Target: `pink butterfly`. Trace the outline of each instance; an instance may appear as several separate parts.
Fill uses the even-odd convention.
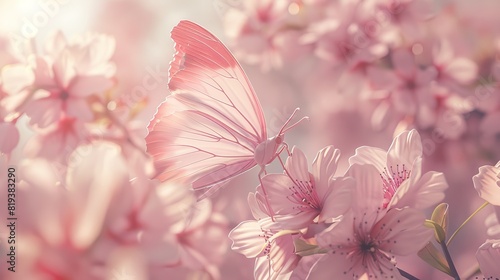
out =
[[[258,165],[261,167],[260,178],[266,165],[273,161],[287,146],[283,141],[285,132],[307,117],[285,129],[298,108],[294,112],[276,136],[268,138],[264,115],[258,99],[244,71],[229,50],[210,32],[190,21],[182,21],[171,31],[171,36],[175,43],[176,52],[170,65],[168,86],[172,93],[159,107],[156,114],[148,126],[149,133],[146,138],[148,153],[153,157],[157,173],[156,178],[163,182],[167,180],[184,184],[191,184],[194,190],[202,193],[199,199],[203,199],[213,193],[230,179]]]

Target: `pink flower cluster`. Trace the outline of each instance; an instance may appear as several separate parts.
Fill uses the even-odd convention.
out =
[[[268,174],[262,178],[272,212],[266,208],[265,195],[260,184],[255,194],[251,193],[248,199],[255,220],[241,222],[229,235],[233,242],[232,248],[248,257],[255,258],[255,279],[320,279],[326,275],[334,276],[338,279],[357,279],[365,275],[372,278],[402,278],[397,267],[396,256],[416,253],[432,238],[432,230],[424,225],[425,210],[444,199],[444,192],[448,185],[442,173],[432,171],[421,174],[422,148],[419,133],[412,129],[397,136],[388,151],[373,147],[360,147],[349,160],[350,166],[344,175],[336,174],[340,151],[330,146],[318,152],[310,170],[305,155],[295,146],[283,167],[283,174]]]
[[[469,42],[481,42],[489,40],[491,33],[480,31],[458,20],[464,17],[460,12],[461,4],[454,1],[439,4],[434,1],[401,0],[339,1],[305,0],[283,0],[277,1],[255,0],[231,6],[223,17],[227,36],[232,39],[236,56],[247,63],[261,65],[263,69],[288,69],[296,79],[304,80],[304,90],[315,96],[330,95],[331,102],[349,104],[352,100],[349,93],[352,89],[357,110],[367,118],[373,129],[399,133],[406,129],[417,128],[422,131],[434,133],[445,139],[458,139],[468,132],[468,122],[472,113],[479,112],[486,114],[481,119],[481,134],[489,135],[499,132],[494,124],[498,114],[497,74],[497,59],[498,48],[488,42],[479,50],[472,48]],[[332,108],[349,108],[353,107],[335,104]],[[310,90],[312,79],[317,89]],[[345,91],[341,87],[351,87]]]

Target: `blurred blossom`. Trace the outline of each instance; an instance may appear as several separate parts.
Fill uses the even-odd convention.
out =
[[[118,147],[107,144],[102,144],[88,147],[89,151],[85,157],[79,157],[77,150],[73,156],[72,164],[68,168],[67,175],[62,178],[48,161],[40,159],[25,161],[23,178],[26,182],[20,191],[23,201],[20,210],[30,214],[25,216],[25,225],[20,231],[21,244],[27,246],[25,250],[21,250],[20,257],[27,260],[25,269],[19,271],[28,279],[42,279],[47,276],[53,279],[71,278],[75,275],[79,275],[80,279],[102,279],[99,272],[99,268],[106,257],[101,248],[93,246],[99,238],[106,220],[109,216],[112,199],[128,184],[128,178],[124,161],[121,157]],[[26,250],[31,247],[35,250]]]
[[[226,33],[230,38],[234,40],[235,54],[244,61],[251,64],[259,64],[264,69],[279,68],[291,60],[295,60],[299,57],[305,54],[310,50],[309,46],[301,43],[300,38],[302,31],[310,21],[314,20],[318,7],[294,0],[280,0],[276,1],[264,0],[257,0],[255,1],[242,1],[241,7],[232,7],[227,10],[223,16],[223,18],[226,23]]]
[[[115,48],[111,38],[98,35],[87,35],[68,43],[62,33],[56,33],[48,42],[44,52],[30,55],[27,59],[29,64],[20,64],[8,67],[2,72],[3,86],[4,90],[9,94],[10,99],[19,100],[13,109],[23,111],[31,118],[30,123],[39,127],[44,128],[56,122],[66,116],[74,117],[84,121],[89,121],[93,120],[93,114],[88,102],[89,96],[103,93],[112,86],[113,82],[111,78],[115,70],[113,65],[108,62]]]

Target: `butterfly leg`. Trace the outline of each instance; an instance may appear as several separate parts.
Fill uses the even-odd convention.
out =
[[[262,180],[263,174],[266,174],[266,171],[264,167],[261,167],[261,169],[258,175],[260,184],[262,188],[264,195],[265,199],[266,207],[270,215],[273,222],[275,222],[274,215],[274,211],[273,211],[271,206],[270,205],[266,190]]]

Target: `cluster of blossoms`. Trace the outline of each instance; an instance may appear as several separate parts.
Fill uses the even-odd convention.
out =
[[[360,147],[349,160],[350,166],[344,175],[336,175],[340,151],[330,146],[318,152],[310,170],[305,155],[295,146],[284,165],[284,174],[267,174],[255,194],[249,194],[249,204],[256,220],[243,222],[230,232],[229,236],[233,241],[232,249],[240,252],[248,257],[255,257],[255,279],[319,279],[327,274],[340,279],[357,279],[366,274],[370,278],[401,279],[395,256],[415,254],[430,241],[434,231],[425,226],[425,210],[444,199],[444,192],[448,185],[442,173],[432,171],[422,174],[422,147],[419,133],[412,129],[397,136],[388,151],[372,147]],[[266,208],[263,186],[265,186],[271,210]]]
[[[446,139],[460,139],[467,131],[467,123],[472,113],[481,112],[480,134],[490,136],[498,133],[498,127],[494,125],[498,119],[498,62],[496,58],[499,48],[490,43],[492,33],[456,20],[462,18],[459,1],[450,1],[440,4],[434,1],[401,0],[339,1],[305,0],[253,0],[240,5],[232,4],[224,14],[226,36],[231,38],[237,57],[247,63],[261,65],[263,69],[298,69],[291,74],[299,79],[311,72],[320,78],[312,82],[320,89],[326,77],[330,77],[322,95],[334,96],[329,99],[343,104],[331,108],[351,108],[366,116],[374,129],[398,133],[406,129],[416,128],[423,132],[432,132]],[[472,48],[468,42],[485,42],[480,49]],[[305,92],[313,83],[304,82]]]
[[[1,68],[0,101],[0,146],[2,171],[14,164],[18,166],[20,181],[17,185],[17,209],[22,221],[16,229],[18,265],[15,272],[18,279],[106,279],[115,280],[133,276],[134,280],[160,278],[166,273],[182,279],[200,271],[212,278],[220,278],[218,268],[228,247],[228,220],[221,214],[222,208],[209,200],[197,204],[194,194],[185,188],[149,179],[154,171],[151,159],[145,152],[145,137],[147,122],[135,119],[144,104],[139,100],[132,104],[118,87],[121,82],[112,59],[115,49],[115,38],[101,34],[86,34],[70,40],[59,31],[48,39],[42,51],[29,50],[14,63]],[[0,278],[10,277],[8,269],[2,269]],[[6,240],[2,229],[0,240]],[[13,152],[22,155],[14,159]],[[7,194],[1,189],[2,198]]]

